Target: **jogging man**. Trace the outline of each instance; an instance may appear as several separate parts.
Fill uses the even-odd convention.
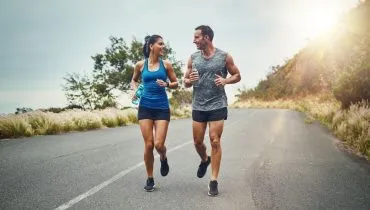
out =
[[[184,78],[185,87],[193,87],[192,115],[193,123],[193,138],[196,150],[200,157],[201,161],[196,175],[201,178],[205,175],[208,165],[211,164],[212,172],[209,184],[209,190],[208,195],[213,196],[218,195],[218,184],[217,180],[219,172],[222,153],[221,146],[221,137],[223,130],[224,122],[227,118],[228,112],[228,108],[227,97],[224,86],[228,84],[233,84],[239,82],[241,78],[239,70],[235,64],[231,55],[224,51],[215,47],[212,42],[214,35],[213,29],[206,25],[202,25],[195,28],[193,44],[196,44],[198,51],[192,54],[189,58]],[[207,123],[209,127],[209,134],[211,146],[211,156],[207,155],[206,147],[204,143],[204,139]],[[231,75],[228,78],[228,73]]]

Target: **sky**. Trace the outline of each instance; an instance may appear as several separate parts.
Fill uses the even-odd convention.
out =
[[[159,0],[155,1],[141,0],[63,0],[36,0],[30,1],[13,0],[2,3],[0,11],[0,113],[14,112],[17,107],[28,107],[32,109],[67,106],[67,101],[62,90],[63,77],[72,72],[91,72],[93,68],[92,56],[103,51],[110,43],[109,36],[123,37],[129,43],[133,37],[142,41],[147,34],[160,34],[168,42],[175,52],[175,57],[185,63],[191,54],[197,50],[192,42],[195,27],[204,24],[212,27],[215,34],[213,42],[215,46],[230,53],[241,72],[242,79],[239,83],[225,86],[230,103],[233,101],[238,88],[253,88],[265,77],[271,66],[282,64],[296,53],[318,34],[323,33],[336,21],[339,16],[357,4],[359,0],[236,0],[224,1],[216,0],[188,1]],[[129,103],[126,97],[121,97],[120,105]]]

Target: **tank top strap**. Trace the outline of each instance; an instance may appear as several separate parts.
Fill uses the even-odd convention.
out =
[[[148,69],[148,59],[145,58],[144,62],[144,66],[142,71],[144,72],[146,68],[147,71]]]
[[[164,69],[165,71],[166,69],[164,63],[162,59],[160,59],[160,67]]]

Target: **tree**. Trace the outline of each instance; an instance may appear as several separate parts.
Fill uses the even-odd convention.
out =
[[[65,91],[65,95],[70,105],[73,105],[85,108],[93,109],[94,107],[92,96],[93,96],[92,85],[91,79],[86,75],[83,76],[77,73],[68,73],[66,77],[63,77],[67,84],[63,85],[63,90]]]
[[[16,110],[15,114],[20,114],[29,112],[33,111],[33,109],[25,107],[21,107],[23,108],[16,108]]]
[[[103,94],[108,95],[114,89],[118,89],[122,91],[126,91],[129,89],[135,63],[145,58],[144,57],[142,52],[143,44],[134,37],[129,47],[123,38],[110,37],[111,45],[106,49],[104,54],[97,54],[91,58],[94,60],[94,68],[93,73],[94,81],[97,85],[98,90],[99,94]],[[163,59],[169,59],[173,64],[174,70],[177,77],[181,78],[182,74],[181,70],[182,64],[181,62],[175,59],[173,50],[167,42],[164,53]]]
[[[113,36],[109,38],[110,40],[110,45],[106,48],[104,53],[98,53],[90,58],[94,60],[94,65],[91,77],[86,76],[82,76],[78,74],[69,74],[64,78],[66,82],[64,86],[64,91],[66,92],[67,100],[72,104],[78,105],[83,107],[92,109],[116,106],[117,93],[122,92],[127,92],[130,88],[130,83],[132,78],[134,66],[136,63],[144,58],[142,51],[143,43],[139,41],[134,37],[131,43],[128,45],[123,38],[118,38]],[[176,75],[180,84],[182,83],[181,79],[182,75],[181,67],[184,66],[182,62],[175,59],[174,51],[167,42],[164,52],[163,59],[169,59],[173,66]]]

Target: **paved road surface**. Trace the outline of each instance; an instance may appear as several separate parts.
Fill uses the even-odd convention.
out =
[[[146,175],[143,163],[143,143],[138,125],[93,131],[52,136],[44,136],[0,142],[0,209],[163,209],[370,209],[370,164],[337,149],[334,139],[326,129],[317,124],[305,124],[303,114],[286,110],[258,109],[247,109],[243,110],[231,110],[226,124],[222,141],[223,155],[219,185],[220,196],[213,198],[207,196],[207,186],[210,174],[210,169],[202,180],[195,176],[199,161],[192,142],[190,119],[171,121],[167,141],[170,174],[166,177],[161,177],[159,171],[159,159],[155,159],[155,179],[160,188],[151,193],[143,191]]]

